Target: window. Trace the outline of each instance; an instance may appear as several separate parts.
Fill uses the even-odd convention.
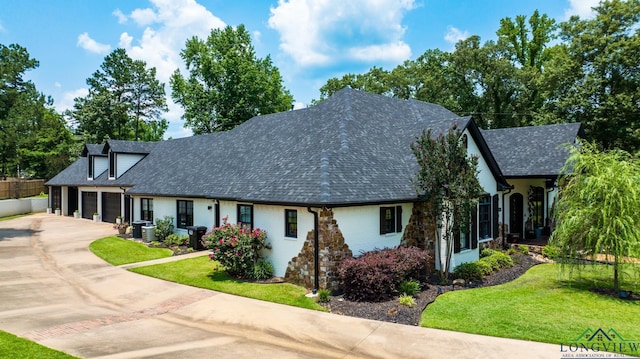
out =
[[[461,233],[460,236],[460,249],[463,250],[471,249],[469,238],[469,234],[467,233]]]
[[[92,156],[88,156],[88,179],[93,179],[94,167],[94,157]]]
[[[293,238],[297,238],[297,212],[298,211],[294,210],[285,209],[285,236],[288,237]]]
[[[542,227],[544,222],[543,204],[544,198],[544,189],[541,187],[531,187],[529,195],[529,205],[530,213],[529,213],[532,218],[534,228],[538,227]]]
[[[193,201],[181,200],[177,200],[177,228],[185,228],[188,226],[193,226]]]
[[[111,151],[109,153],[109,178],[113,179],[114,178],[116,177],[116,154]]]
[[[238,221],[237,221],[241,228],[249,230],[253,229],[253,205],[247,205],[239,204],[237,207],[238,214],[237,215]]]
[[[480,198],[479,203],[479,216],[478,220],[479,226],[479,237],[482,239],[487,239],[491,237],[491,198],[489,195],[485,195]]]
[[[400,205],[395,207],[380,207],[380,234],[395,233],[402,231],[402,208]]]
[[[153,199],[149,198],[142,198],[141,201],[141,220],[149,221],[153,222],[154,217],[153,208]]]

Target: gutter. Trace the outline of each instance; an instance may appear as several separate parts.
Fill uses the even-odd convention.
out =
[[[312,210],[310,206],[307,209],[309,213],[312,213],[314,217],[314,288],[311,292],[315,295],[318,291],[319,287],[319,238],[318,229],[319,225],[318,212]]]

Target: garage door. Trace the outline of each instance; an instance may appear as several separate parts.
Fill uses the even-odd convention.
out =
[[[82,192],[82,217],[88,219],[92,219],[95,212],[97,212],[97,192]]]
[[[116,217],[120,215],[121,205],[121,193],[114,193],[102,192],[102,221],[105,222],[115,223]]]

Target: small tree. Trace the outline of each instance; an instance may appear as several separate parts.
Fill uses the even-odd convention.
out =
[[[477,178],[478,171],[477,166],[478,160],[476,156],[467,156],[466,149],[461,144],[461,132],[455,125],[445,134],[441,134],[435,137],[431,130],[422,133],[411,147],[420,167],[413,181],[415,187],[418,194],[423,200],[431,202],[430,210],[425,215],[435,219],[438,226],[436,233],[436,247],[438,251],[438,261],[443,278],[447,280],[454,247],[455,233],[467,233],[470,226],[470,212],[475,209],[478,199],[483,191]],[[443,264],[443,253],[445,258]]]
[[[625,257],[640,257],[640,163],[637,158],[622,150],[599,151],[595,145],[582,141],[578,147],[570,147],[571,154],[565,166],[565,174],[560,179],[561,186],[557,208],[557,226],[552,236],[551,243],[559,248],[560,256],[570,260],[564,262],[579,270],[585,267],[578,265],[585,255],[595,256],[603,253],[609,260],[613,259],[614,276],[613,280],[614,290],[619,290],[619,266]]]

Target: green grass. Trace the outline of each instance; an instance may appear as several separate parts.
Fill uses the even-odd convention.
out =
[[[111,236],[97,240],[91,243],[89,247],[92,252],[107,262],[113,265],[120,265],[139,262],[173,256],[173,252],[169,249],[163,248],[149,248],[143,244],[123,239],[115,236]]]
[[[14,219],[24,217],[32,214],[34,213],[28,213],[26,214],[21,214],[8,216],[4,217],[0,217],[0,221],[2,221]]]
[[[628,301],[592,292],[588,288],[607,286],[612,282],[611,269],[602,265],[590,267],[579,277],[575,275],[570,277],[561,273],[557,264],[544,264],[533,267],[517,280],[499,286],[449,292],[442,295],[422,313],[421,326],[493,336],[512,338],[551,343],[566,343],[574,341],[588,328],[595,330],[601,328],[606,331],[610,328],[614,329],[625,339],[640,343],[640,327],[637,322],[640,317],[640,301]],[[622,287],[627,290],[640,291],[637,267],[634,272],[627,268]]]
[[[77,358],[67,354],[38,344],[34,342],[24,339],[3,331],[0,331],[0,358],[17,358],[50,359],[64,359]]]
[[[304,308],[324,311],[325,308],[316,303],[313,299],[305,296],[306,290],[302,287],[287,283],[260,284],[241,281],[229,277],[219,264],[210,260],[207,256],[199,257],[161,264],[129,269],[134,272],[174,282],[236,295],[256,299],[288,305]]]

